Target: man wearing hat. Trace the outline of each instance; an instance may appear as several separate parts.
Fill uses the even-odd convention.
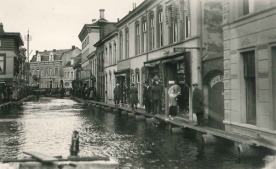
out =
[[[143,100],[143,102],[145,106],[146,111],[148,114],[151,113],[151,88],[148,83],[149,82],[145,81],[144,84]]]
[[[118,84],[117,82],[113,92],[114,96],[115,107],[116,106],[118,106],[120,101],[121,95],[121,91],[119,86],[119,82]]]
[[[193,113],[196,113],[197,119],[197,125],[195,126],[199,126],[203,127],[203,123],[204,107],[204,96],[202,90],[198,88],[198,84],[196,83],[194,83],[193,86],[194,88],[192,101]]]

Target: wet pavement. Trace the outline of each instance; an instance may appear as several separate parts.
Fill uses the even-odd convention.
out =
[[[201,168],[208,169],[230,169],[234,168],[243,169],[257,169],[262,168],[266,165],[264,159],[265,153],[253,158],[243,159],[242,163],[237,163],[233,144],[221,144],[214,146],[203,147],[199,138],[194,132],[187,132],[181,135],[172,135],[168,129],[163,125],[158,126],[148,125],[143,121],[137,121],[133,118],[121,117],[117,114],[106,112],[93,110],[89,108],[82,107],[82,105],[70,99],[40,98],[40,100],[36,100],[26,103],[18,110],[14,107],[4,114],[2,113],[0,117],[0,158],[17,158],[24,157],[23,151],[37,151],[55,156],[60,155],[68,157],[72,131],[76,129],[80,131],[80,156],[107,155],[119,161],[121,168],[164,168],[169,169],[173,168],[186,169],[197,169]]]

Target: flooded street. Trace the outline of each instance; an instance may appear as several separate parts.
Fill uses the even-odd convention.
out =
[[[137,121],[133,118],[121,117],[115,113],[99,112],[93,111],[83,107],[78,103],[72,100],[66,99],[42,98],[38,101],[26,102],[19,110],[11,109],[7,115],[2,114],[0,120],[0,158],[17,158],[25,156],[23,151],[36,151],[55,156],[60,155],[65,156],[69,156],[69,146],[71,142],[71,135],[73,130],[80,130],[80,156],[106,155],[119,160],[121,168],[179,168],[196,169],[200,168],[225,169],[235,168],[246,169],[256,169],[263,168],[265,164],[262,155],[256,158],[244,159],[241,164],[236,163],[236,158],[233,145],[220,145],[203,148],[198,138],[189,132],[182,135],[171,135],[170,131],[162,126],[157,126],[148,125],[143,121]]]

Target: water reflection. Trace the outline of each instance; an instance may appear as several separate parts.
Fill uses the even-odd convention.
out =
[[[23,156],[23,151],[33,150],[52,155],[58,155],[69,156],[69,147],[72,131],[76,129],[80,131],[80,156],[105,155],[115,158],[119,161],[122,168],[186,168],[190,169],[205,168],[210,168],[214,169],[219,168],[261,168],[265,165],[261,156],[253,160],[244,160],[242,164],[236,164],[233,145],[224,145],[210,146],[203,147],[196,134],[188,130],[182,135],[171,135],[170,131],[165,129],[164,125],[155,126],[151,125],[146,125],[144,121],[136,121],[134,117],[120,116],[116,113],[100,111],[90,107],[85,108],[76,102],[68,99],[40,98],[40,100],[26,103],[19,109],[12,109],[0,116],[0,156],[4,158],[15,158]]]

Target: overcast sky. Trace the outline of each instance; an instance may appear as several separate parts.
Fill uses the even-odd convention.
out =
[[[20,32],[24,42],[25,48],[27,48],[27,43],[24,37],[29,29],[32,40],[30,43],[30,52],[33,50],[30,56],[34,54],[36,50],[45,51],[43,50],[62,49],[67,49],[74,45],[81,49],[81,43],[78,38],[78,35],[84,24],[88,24],[92,22],[92,19],[99,19],[99,9],[105,9],[105,19],[112,22],[116,22],[118,18],[124,17],[127,13],[133,9],[133,3],[136,2],[136,7],[144,0],[66,0],[0,0],[0,22],[3,23],[5,32]]]

